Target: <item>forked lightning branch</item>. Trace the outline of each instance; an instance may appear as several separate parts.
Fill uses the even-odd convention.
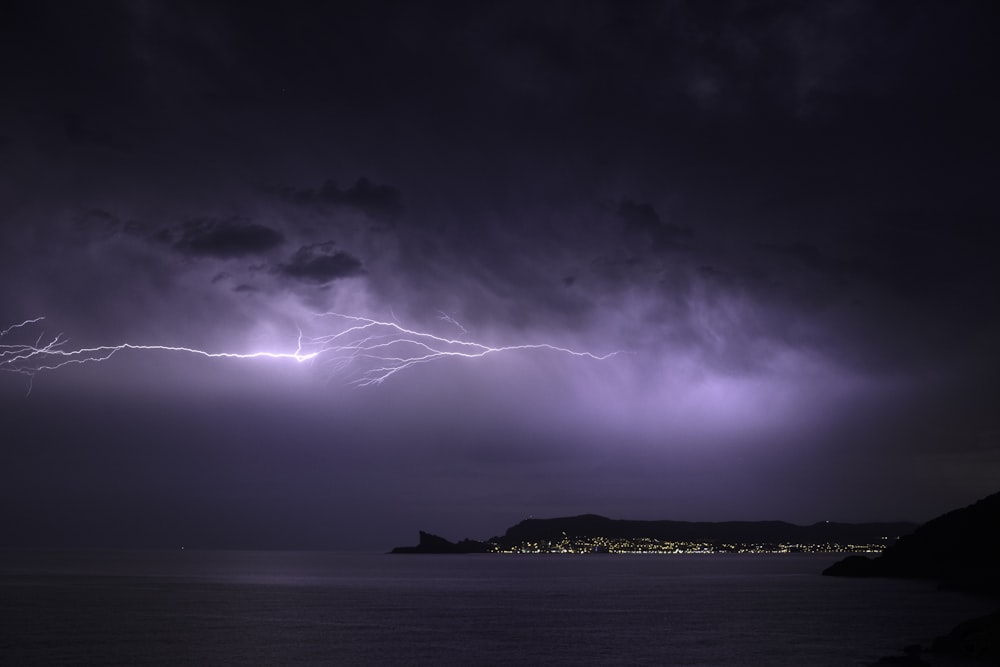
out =
[[[349,379],[351,383],[362,387],[379,384],[400,372],[416,366],[450,358],[473,359],[495,354],[525,352],[548,352],[600,361],[615,356],[618,352],[602,354],[576,350],[548,343],[529,343],[493,346],[473,341],[442,336],[426,331],[406,328],[394,321],[382,321],[360,316],[328,312],[316,315],[318,320],[329,327],[325,333],[308,337],[300,333],[290,339],[287,349],[240,352],[228,350],[209,350],[169,344],[122,343],[77,347],[63,334],[48,335],[43,331],[44,317],[28,319],[0,330],[0,370],[32,377],[46,371],[54,371],[72,365],[98,363],[124,353],[163,353],[193,355],[207,358],[251,361],[266,359],[317,363]],[[450,317],[447,322],[457,325]]]

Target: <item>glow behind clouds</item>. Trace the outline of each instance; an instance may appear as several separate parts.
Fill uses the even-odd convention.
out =
[[[389,547],[421,528],[453,537],[486,537],[525,517],[594,512],[635,519],[920,520],[992,492],[1000,475],[996,388],[1000,277],[994,260],[999,97],[994,89],[995,16],[973,3],[771,5],[751,11],[745,3],[598,3],[582,8],[530,3],[431,9],[406,3],[289,11],[277,5],[14,2],[0,34],[6,105],[0,112],[0,329],[42,316],[0,338],[1,400],[0,502],[17,509],[2,540],[19,543],[341,546],[352,532],[368,546]],[[26,372],[83,358],[108,358],[34,374],[28,398]]]

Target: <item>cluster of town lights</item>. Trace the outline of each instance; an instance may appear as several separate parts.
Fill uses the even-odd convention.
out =
[[[597,553],[620,554],[769,554],[804,553],[882,553],[887,543],[863,544],[850,544],[831,542],[817,543],[729,543],[661,540],[649,538],[565,537],[555,541],[525,541],[512,546],[503,546],[493,543],[493,551],[497,553],[540,554],[588,554]]]

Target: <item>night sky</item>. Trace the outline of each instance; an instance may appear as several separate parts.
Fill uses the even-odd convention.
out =
[[[41,317],[0,337],[0,545],[386,548],[415,541],[418,528],[456,539],[488,537],[525,518],[592,513],[631,519],[816,521],[925,520],[1000,489],[1000,342],[998,12],[992,2],[65,2],[6,1],[0,21],[0,329]],[[374,319],[440,337],[496,347],[545,344],[610,358],[601,360],[542,347],[435,359],[362,386],[386,361],[326,349],[308,360],[212,358],[181,351],[122,350],[107,360],[38,371],[12,351],[62,337],[64,350],[126,343],[236,353],[290,353],[355,323],[327,312]]]

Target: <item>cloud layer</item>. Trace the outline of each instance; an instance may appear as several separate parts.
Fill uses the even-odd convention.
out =
[[[336,504],[362,505],[366,522],[417,529],[416,519],[441,517],[446,535],[477,537],[478,516],[505,524],[533,515],[592,511],[638,518],[920,519],[994,490],[1000,446],[993,406],[1000,276],[993,260],[998,102],[991,69],[997,50],[992,12],[974,3],[808,6],[797,3],[594,3],[572,6],[377,3],[353,10],[111,2],[95,7],[16,1],[0,34],[0,69],[11,104],[0,111],[0,327],[45,314],[44,335],[64,332],[79,346],[132,342],[240,351],[283,350],[341,331],[328,311],[370,317],[459,341],[495,346],[544,343],[616,356],[602,363],[539,350],[414,365],[376,389],[358,391],[349,384],[371,357],[340,363],[242,365],[167,355],[122,354],[105,363],[36,376],[30,401],[8,427],[15,441],[1,485],[46,476],[55,481],[9,486],[54,516],[66,498],[109,512],[126,496],[171,525],[184,523],[164,507],[180,499],[222,521],[277,507],[270,531],[298,512],[336,523]],[[4,399],[23,406],[24,378],[1,375]],[[37,426],[47,411],[67,424]],[[180,416],[169,424],[150,405]],[[170,469],[156,488],[152,469]],[[304,541],[323,539],[299,524]]]

